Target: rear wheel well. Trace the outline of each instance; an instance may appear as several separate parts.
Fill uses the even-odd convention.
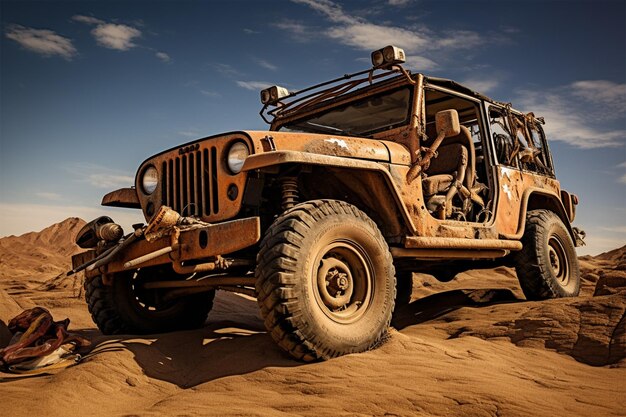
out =
[[[523,219],[524,224],[523,225],[525,229],[526,215],[527,213],[533,210],[537,210],[541,209],[548,210],[556,214],[564,224],[573,240],[575,241],[575,239],[569,219],[561,201],[555,195],[543,194],[538,192],[534,192],[529,197]]]

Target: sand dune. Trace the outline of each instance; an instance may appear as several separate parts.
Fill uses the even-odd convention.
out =
[[[104,337],[95,329],[82,299],[77,299],[79,283],[48,271],[37,271],[43,252],[61,269],[70,266],[67,257],[53,257],[54,247],[61,247],[66,254],[72,253],[71,237],[80,222],[67,222],[54,230],[69,243],[28,234],[27,240],[40,250],[32,259],[20,252],[24,267],[15,276],[10,262],[5,262],[5,254],[19,246],[21,237],[0,239],[0,319],[6,320],[29,306],[40,305],[50,309],[56,319],[71,318],[71,329],[91,338],[95,346],[81,364],[45,377],[23,378],[2,374],[0,388],[5,416],[58,416],[75,415],[148,416],[292,416],[443,416],[454,415],[481,416],[619,416],[626,410],[626,296],[625,247],[596,257],[581,257],[584,278],[582,297],[526,303],[512,271],[506,268],[462,273],[450,283],[441,283],[427,275],[414,274],[413,302],[396,313],[389,339],[381,348],[320,363],[306,364],[296,362],[281,351],[266,333],[253,298],[220,292],[204,329],[145,337],[128,336]]]

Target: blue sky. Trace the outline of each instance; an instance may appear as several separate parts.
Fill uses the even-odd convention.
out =
[[[423,0],[345,1],[318,0],[262,1],[163,1],[1,2],[0,89],[0,236],[36,230],[72,215],[90,219],[105,212],[126,225],[141,218],[129,210],[105,210],[98,205],[104,192],[132,184],[136,168],[146,157],[177,144],[224,131],[266,128],[259,116],[258,89],[273,83],[296,89],[369,66],[369,51],[394,43],[407,51],[409,69],[462,82],[500,101],[511,101],[516,108],[544,116],[559,179],[565,188],[581,196],[577,224],[587,231],[589,245],[578,253],[596,253],[626,244],[626,3],[622,1],[427,1]]]

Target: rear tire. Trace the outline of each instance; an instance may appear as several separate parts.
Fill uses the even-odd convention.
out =
[[[344,202],[331,200],[317,200],[297,205],[276,219],[267,232],[261,244],[257,260],[257,298],[266,327],[275,341],[295,358],[306,361],[332,358],[346,354],[366,351],[380,343],[387,331],[394,305],[395,291],[395,275],[391,255],[382,234],[372,220],[357,208]]]
[[[197,294],[175,300],[165,304],[159,304],[154,301],[155,290],[151,290],[141,293],[137,284],[141,279],[149,279],[153,277],[146,271],[139,270],[119,273],[114,274],[112,285],[104,285],[101,275],[94,277],[85,284],[85,298],[93,320],[103,334],[109,335],[116,334],[149,334],[192,329],[201,327],[206,320],[208,313],[212,307],[215,291]]]
[[[398,309],[408,305],[411,301],[413,286],[413,272],[409,270],[396,270],[396,289],[395,308],[396,312]]]
[[[559,217],[551,211],[545,210],[533,210],[528,212],[525,232],[522,239],[523,249],[515,255],[515,266],[520,285],[528,301],[563,297],[573,297],[579,295],[580,285],[580,273],[578,261],[574,245],[569,232]]]

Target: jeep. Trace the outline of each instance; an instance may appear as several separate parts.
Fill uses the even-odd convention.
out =
[[[146,221],[127,234],[110,217],[102,216],[85,225],[75,242],[87,251],[73,257],[73,273],[85,270],[85,298],[94,322],[104,334],[147,334],[201,327],[211,309],[216,290],[230,291],[256,297],[267,331],[282,348],[298,360],[313,361],[368,350],[380,344],[388,331],[394,307],[410,302],[413,272],[428,273],[445,282],[464,270],[504,265],[515,267],[523,292],[528,300],[577,296],[581,280],[575,249],[585,234],[572,226],[579,198],[560,188],[543,128],[544,120],[531,113],[523,113],[450,80],[412,73],[403,68],[404,50],[391,45],[371,53],[371,68],[293,92],[277,85],[261,91],[261,116],[270,126],[268,131],[238,131],[206,137],[175,147],[148,158],[138,167],[134,187],[120,189],[103,196],[102,205],[142,210]]]

